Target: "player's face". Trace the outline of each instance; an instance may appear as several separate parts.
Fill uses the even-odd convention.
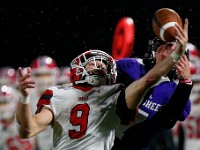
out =
[[[37,90],[39,95],[43,93],[48,87],[53,86],[54,86],[56,81],[56,77],[51,73],[53,72],[45,72],[41,73],[36,73],[34,74],[34,78],[36,85],[36,90]]]
[[[160,62],[161,61],[167,57],[174,51],[175,51],[175,50],[177,43],[175,42],[167,42],[165,43],[164,43],[157,48],[156,53],[156,63]]]
[[[90,61],[90,62],[86,64],[85,69],[89,74],[96,74],[103,73],[104,75],[107,74],[107,66],[102,62],[97,60],[95,61]]]

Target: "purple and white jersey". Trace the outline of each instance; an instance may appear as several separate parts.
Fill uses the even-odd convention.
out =
[[[53,129],[53,145],[55,149],[59,150],[66,150],[70,149],[77,150],[97,150],[95,149],[104,150],[110,150],[113,145],[115,136],[115,131],[116,127],[120,124],[119,119],[115,113],[115,108],[119,92],[121,88],[120,83],[112,86],[107,86],[82,88],[77,86],[75,87],[71,86],[66,89],[62,89],[58,87],[52,87],[47,90],[43,95],[38,102],[38,113],[40,110],[43,104],[44,105],[52,110],[54,117],[52,125]]]

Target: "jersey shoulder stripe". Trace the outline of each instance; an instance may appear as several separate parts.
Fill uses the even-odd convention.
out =
[[[37,109],[36,113],[40,112],[42,108],[43,105],[49,105],[50,103],[50,99],[51,99],[53,95],[53,91],[51,89],[47,89],[42,95],[38,101],[37,105]]]

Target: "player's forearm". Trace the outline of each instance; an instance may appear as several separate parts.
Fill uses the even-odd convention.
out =
[[[163,110],[163,114],[164,114],[170,118],[176,117],[179,118],[182,114],[189,100],[189,99],[193,85],[194,84],[188,84],[179,82],[177,87],[176,88],[176,89],[172,95],[169,102]],[[189,116],[189,113],[188,114]]]
[[[128,108],[131,109],[136,109],[140,103],[143,96],[144,94],[145,96],[145,94],[148,89],[143,82],[144,82],[144,78],[142,78],[140,79],[135,81],[128,86],[125,91],[125,97],[127,105]]]
[[[166,58],[162,61],[154,66],[144,77],[146,78],[147,84],[152,84],[159,80],[162,76],[164,76],[170,72],[175,65],[176,62],[181,58],[185,51],[181,45],[179,44],[181,43],[177,43],[177,47],[175,51],[168,57]]]
[[[174,58],[173,56],[169,56],[159,63],[154,66],[147,74],[140,79],[136,81],[129,85],[126,89],[126,99],[127,105],[129,109],[135,109],[140,103],[143,97],[150,87],[151,87],[159,81],[161,77],[166,75],[174,66],[177,60],[181,59],[179,58]],[[184,51],[180,45],[180,43],[176,44],[179,45],[175,52],[177,52],[178,51],[181,56],[182,51]]]
[[[176,49],[175,50],[176,54],[180,55],[181,57],[185,52],[187,42],[185,45],[186,46],[179,44],[181,43],[177,43]],[[185,48],[184,49],[184,47],[185,47]]]
[[[145,80],[145,84],[148,86],[153,85],[159,81],[161,77],[165,76],[166,75],[171,71],[175,64],[175,63],[171,57],[168,57],[166,58],[162,61],[158,63],[144,76]]]
[[[20,135],[22,138],[26,138],[29,137],[32,130],[32,115],[30,103],[23,103],[20,101],[19,100],[18,106],[16,112],[16,118],[20,126],[20,132],[19,130]]]
[[[157,64],[144,76],[140,79],[136,81],[129,85],[126,89],[126,99],[127,105],[129,109],[135,109],[140,103],[143,97],[150,87],[151,87],[159,81],[161,77],[165,75],[172,69],[175,64],[171,57],[169,57],[167,58],[161,62]]]

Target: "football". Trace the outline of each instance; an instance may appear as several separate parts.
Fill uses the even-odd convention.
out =
[[[158,38],[166,42],[170,42],[175,40],[175,38],[176,32],[174,28],[175,24],[176,23],[177,23],[182,27],[183,27],[183,23],[181,18],[178,13],[174,10],[169,8],[162,8],[158,10],[157,10],[154,15],[152,19],[152,25],[153,31]]]

